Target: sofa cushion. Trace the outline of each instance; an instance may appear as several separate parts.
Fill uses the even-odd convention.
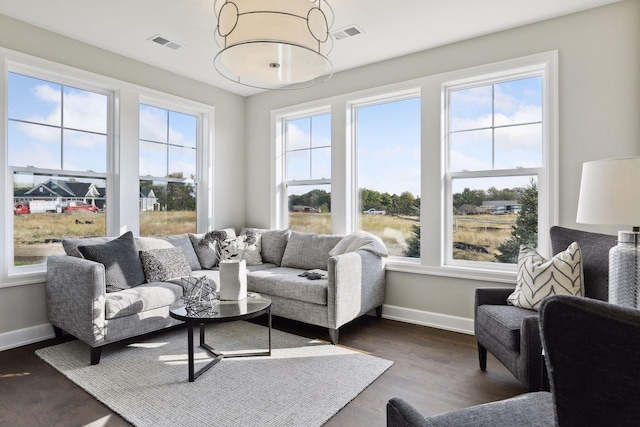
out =
[[[79,258],[83,258],[83,255],[79,252],[77,248],[81,245],[86,246],[98,244],[103,244],[110,241],[114,239],[114,237],[93,237],[89,238],[70,238],[62,240],[62,245],[67,255],[72,256]]]
[[[202,269],[210,269],[218,265],[218,257],[216,253],[217,250],[215,246],[216,242],[211,242],[205,239],[206,232],[201,234],[188,234],[190,240],[198,259]]]
[[[311,269],[318,269],[327,270],[327,262],[329,258],[329,251],[341,240],[343,236],[335,235],[313,234],[300,233],[293,231],[288,242],[282,259],[281,266],[308,270]]]
[[[163,237],[162,238],[170,243],[174,246],[180,248],[183,252],[192,270],[199,270],[202,268],[196,253],[187,234],[181,234],[179,235],[175,235]]]
[[[147,282],[157,282],[164,281],[171,278],[182,277],[190,275],[192,271],[181,249],[174,247],[163,249],[153,249],[146,251],[140,251],[139,254]]]
[[[525,246],[521,247],[518,259],[518,270],[516,280],[516,287],[514,291],[507,299],[508,304],[528,309],[538,310],[543,299],[551,295],[563,295],[584,296],[583,267],[580,245],[576,242],[572,242],[566,250],[557,254],[550,260],[546,260],[533,249]]]
[[[106,319],[112,319],[126,316],[170,305],[180,298],[183,293],[182,287],[172,283],[158,282],[148,283],[132,288],[112,293],[106,294],[105,311],[105,315]]]
[[[271,263],[280,266],[291,233],[291,229],[273,230],[254,228],[242,228],[240,235],[245,234],[249,230],[257,232],[261,234],[261,251],[262,261],[265,263]]]
[[[481,325],[485,331],[511,350],[516,351],[520,351],[520,336],[522,321],[525,317],[539,315],[536,311],[508,305],[481,305],[477,308],[476,319],[476,325]]]
[[[86,246],[82,245],[78,246],[78,251],[82,254],[84,258],[103,264],[105,268],[105,276],[106,292],[115,292],[135,286],[139,285],[145,282],[145,277],[141,262],[136,248],[134,242],[133,235],[130,231],[113,240],[102,244],[90,245]]]
[[[327,293],[328,279],[310,280],[299,276],[303,270],[284,267],[278,267],[269,269],[253,271],[247,275],[247,288],[249,291],[266,294],[289,299],[323,305],[327,305]]]

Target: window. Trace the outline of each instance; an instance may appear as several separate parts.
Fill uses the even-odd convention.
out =
[[[448,202],[445,208],[449,233],[446,258],[449,264],[482,263],[515,264],[521,244],[538,246],[538,195],[541,190],[540,183],[546,164],[543,156],[545,144],[543,112],[543,70],[489,78],[485,77],[460,84],[445,85],[446,137],[446,173]]]
[[[197,116],[183,113],[145,104],[140,104],[140,153],[139,157],[140,183],[140,235],[145,236],[169,235],[196,232],[196,208],[197,196],[196,185],[197,145],[199,124]]]
[[[111,101],[108,93],[74,87],[13,72],[8,72],[8,122],[7,143],[8,165],[13,178],[13,267],[43,264],[49,254],[64,253],[59,240],[64,237],[102,236],[106,234],[107,150],[109,137],[108,128],[108,113]]]
[[[310,233],[331,233],[331,116],[328,112],[305,117],[284,119],[284,129],[285,133],[284,142],[285,177],[284,181],[287,197],[288,224],[293,230]]]
[[[378,235],[385,243],[391,256],[420,258],[420,215],[421,173],[420,154],[421,150],[420,121],[420,98],[414,94],[409,97],[404,96],[399,99],[384,99],[354,106],[355,136],[357,157],[358,211],[358,228]]]

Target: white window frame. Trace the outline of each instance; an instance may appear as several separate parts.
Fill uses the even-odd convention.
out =
[[[106,236],[116,236],[128,230],[138,233],[139,229],[138,195],[139,191],[138,156],[138,147],[139,133],[138,112],[140,103],[147,103],[201,117],[197,153],[197,232],[206,232],[214,227],[213,175],[215,136],[215,108],[211,105],[201,103],[105,76],[0,47],[0,102],[4,103],[0,111],[0,171],[5,183],[0,188],[0,239],[0,277],[0,288],[43,283],[46,279],[46,264],[30,267],[13,267],[13,261],[13,203],[13,169],[7,165],[8,72],[15,72],[65,85],[100,93],[109,93],[111,97],[108,111],[109,119],[107,130],[107,204],[110,210],[106,219]],[[76,171],[69,171],[69,175],[81,175]],[[131,211],[132,199],[136,208]]]
[[[451,207],[453,202],[452,179],[459,178],[502,177],[517,176],[536,176],[538,181],[538,249],[543,256],[548,256],[550,252],[549,227],[557,223],[557,183],[555,178],[557,174],[557,132],[556,128],[557,118],[557,55],[550,53],[513,60],[452,74],[441,85],[442,115],[441,137],[444,147],[442,153],[443,181],[444,185],[442,214],[443,222],[442,258],[444,267],[483,271],[516,272],[517,265],[513,264],[458,260],[453,260],[453,215]],[[539,75],[542,79],[542,163],[540,167],[534,168],[501,169],[481,171],[449,171],[450,158],[449,123],[449,95],[452,91],[495,84],[502,82],[522,79]]]

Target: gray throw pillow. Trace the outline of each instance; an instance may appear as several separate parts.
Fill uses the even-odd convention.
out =
[[[273,230],[263,231],[261,235],[262,237],[261,248],[262,260],[266,263],[272,263],[280,266],[291,234],[291,229],[285,229],[283,230]]]
[[[327,270],[327,262],[329,258],[329,251],[341,240],[343,236],[337,235],[309,234],[301,233],[293,231],[288,242],[282,259],[281,266],[286,267],[305,269],[316,269]]]
[[[83,256],[78,250],[78,246],[86,246],[90,245],[103,244],[110,241],[114,239],[113,237],[93,237],[91,238],[70,238],[62,240],[62,245],[67,255],[72,256],[79,258],[83,258]]]
[[[210,269],[218,265],[218,258],[216,255],[217,248],[213,247],[217,244],[204,240],[205,233],[200,234],[188,234],[189,238],[199,261],[201,268],[206,269]]]
[[[197,255],[189,238],[188,234],[183,234],[179,235],[175,235],[163,237],[162,238],[170,243],[174,246],[180,248],[183,252],[192,270],[194,271],[202,269]]]
[[[147,283],[165,281],[169,279],[188,276],[191,274],[191,269],[181,249],[173,247],[172,248],[154,249],[138,252],[141,260]]]
[[[174,246],[166,240],[160,238],[146,237],[139,237],[135,236],[134,239],[135,244],[138,251],[147,251],[155,249],[160,249],[173,248]]]
[[[129,231],[117,238],[106,243],[93,245],[78,246],[78,251],[82,254],[84,258],[103,264],[105,268],[105,272],[106,292],[115,292],[126,289],[145,283],[145,275],[136,249],[132,232]]]

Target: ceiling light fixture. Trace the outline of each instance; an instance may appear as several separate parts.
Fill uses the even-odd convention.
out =
[[[329,30],[333,24],[333,12],[329,4],[324,0],[216,0],[214,7],[218,22],[215,32],[215,39],[221,50],[215,57],[214,66],[221,75],[232,81],[243,85],[264,89],[299,89],[313,86],[329,79],[333,71],[333,66],[327,57],[334,43],[329,35]]]

